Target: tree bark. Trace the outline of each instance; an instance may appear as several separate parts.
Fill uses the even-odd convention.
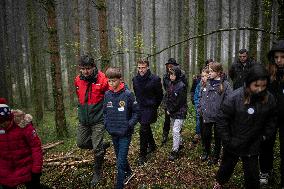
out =
[[[251,3],[251,11],[250,22],[250,26],[253,27],[258,28],[259,12],[259,0],[252,0]],[[250,32],[249,43],[249,48],[250,56],[255,57],[253,58],[257,59],[257,46],[258,32],[256,31],[252,31]]]
[[[263,12],[263,28],[266,30],[270,30],[271,26],[271,18],[272,4],[272,0],[264,0],[266,1],[262,1],[263,5],[263,10],[266,10],[264,11]],[[267,52],[269,52],[270,48],[270,34],[267,33],[263,33],[262,36],[261,52],[262,52],[260,56],[261,63],[266,64],[270,63],[269,62],[267,58]]]
[[[39,49],[38,42],[38,37],[35,31],[37,31],[37,17],[35,9],[33,0],[27,0],[27,8],[29,35],[30,55],[31,68],[32,76],[32,94],[33,104],[35,112],[35,121],[37,124],[42,121],[43,117],[42,94],[41,87],[41,79],[39,67],[40,67],[39,59],[38,54],[38,47]]]
[[[101,69],[104,70],[108,67],[109,67],[110,57],[108,46],[108,38],[107,27],[107,23],[106,4],[106,0],[97,0],[98,16],[99,27],[100,37],[100,44],[101,62]]]
[[[204,0],[199,0],[197,3],[197,33],[200,34],[204,34],[204,26],[205,28],[204,19]],[[198,70],[202,68],[205,58],[205,52],[204,41],[204,37],[201,37],[197,39],[197,60]]]
[[[284,0],[278,0],[279,7],[278,10],[278,39],[284,39],[284,10],[283,12],[284,8]]]
[[[62,78],[61,72],[61,68],[59,52],[59,40],[57,32],[57,24],[55,8],[55,1],[53,0],[47,0],[46,4],[47,8],[48,20],[49,45],[49,49],[51,66],[51,70],[53,89],[54,102],[55,114],[55,120],[57,136],[60,137],[64,137],[68,136],[68,134],[66,122],[64,105],[63,100]]]

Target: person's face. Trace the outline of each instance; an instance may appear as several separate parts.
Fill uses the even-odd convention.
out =
[[[0,124],[0,128],[7,128],[11,122],[10,120],[6,121],[5,121],[1,123]]]
[[[202,71],[201,76],[202,83],[206,83],[208,78],[208,74],[205,72],[203,72]]]
[[[139,62],[137,69],[138,69],[138,73],[142,76],[144,76],[148,70],[149,68],[146,63],[142,64],[144,63],[140,64]]]
[[[267,88],[267,80],[259,80],[252,82],[249,86],[249,88],[251,92],[251,93],[256,94],[263,91]]]
[[[173,64],[166,64],[166,68],[167,72],[173,67]]]
[[[80,72],[81,72],[83,76],[87,77],[93,74],[95,67],[93,66],[94,67],[90,66],[81,66],[80,68]]]
[[[218,79],[219,75],[219,73],[214,71],[209,67],[209,78],[212,79]]]
[[[277,50],[274,54],[274,60],[278,67],[284,67],[284,52],[282,52],[278,51],[277,53]]]
[[[239,60],[241,63],[245,63],[246,62],[248,58],[248,54],[246,52],[242,54],[240,52],[239,55]]]
[[[176,79],[176,75],[175,74],[171,72],[170,75],[170,79],[171,81],[175,81]]]
[[[117,89],[118,89],[121,82],[121,79],[117,78],[111,78],[113,79],[108,79],[108,84],[115,90],[113,91],[117,91]]]

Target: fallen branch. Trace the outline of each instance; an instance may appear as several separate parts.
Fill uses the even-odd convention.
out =
[[[70,156],[72,155],[68,156],[54,158],[46,159],[43,161],[47,163],[50,162],[57,161],[60,160],[58,161],[63,160],[70,159],[71,158],[77,160],[82,160],[82,158],[78,156]]]
[[[42,148],[44,151],[48,149],[52,148],[60,144],[63,144],[65,142],[63,141],[59,141],[54,143],[49,143],[42,146]]]
[[[44,166],[52,166],[50,167],[55,166],[71,166],[85,164],[90,164],[90,162],[94,161],[92,160],[82,160],[80,161],[64,162],[49,162],[45,163],[44,161]]]

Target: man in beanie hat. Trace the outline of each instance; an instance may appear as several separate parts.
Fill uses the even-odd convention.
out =
[[[93,149],[95,158],[93,178],[90,185],[94,186],[100,181],[102,173],[104,158],[106,152],[106,148],[109,147],[109,143],[103,143],[103,138],[105,129],[103,122],[103,100],[105,92],[109,89],[108,80],[104,73],[98,70],[93,58],[87,55],[83,55],[79,62],[80,73],[75,79],[76,93],[79,101],[78,110],[79,123],[78,127],[77,142],[78,147],[84,149]]]
[[[281,179],[281,187],[284,188],[284,129],[283,125],[284,119],[284,40],[280,40],[273,44],[271,49],[268,54],[268,58],[270,62],[268,66],[270,77],[270,83],[267,89],[273,94],[276,99],[278,112],[277,115],[277,125],[273,135],[270,140],[268,140],[262,143],[260,157],[259,156],[260,168],[260,184],[267,184],[272,173],[273,169],[274,150],[273,150],[277,134],[277,130],[279,127],[280,151],[281,163],[280,167]]]
[[[24,184],[27,189],[40,189],[40,178],[42,170],[43,161],[43,157],[41,143],[40,139],[37,134],[33,126],[32,121],[32,117],[28,114],[26,114],[19,110],[15,111],[11,111],[5,99],[1,98],[0,101],[0,169],[0,185],[5,189],[16,189],[18,185]]]
[[[218,135],[221,137],[223,145],[223,154],[221,164],[216,176],[216,182],[213,189],[218,189],[222,188],[222,185],[228,182],[239,159],[241,159],[243,164],[244,178],[245,182],[244,184],[245,188],[253,188],[257,189],[260,188],[258,156],[259,154],[261,141],[268,140],[273,134],[276,122],[276,103],[272,94],[267,91],[267,87],[269,80],[269,76],[263,65],[257,64],[251,67],[245,80],[245,85],[242,87],[232,92],[224,101],[216,119],[216,124]]]
[[[169,70],[174,66],[179,66],[179,65],[174,58],[169,58],[167,62],[168,63],[165,63],[166,68],[166,72],[163,76],[163,85],[164,91],[167,91],[169,85],[171,80],[170,79],[170,74]],[[167,142],[168,138],[168,136],[170,128],[170,117],[166,112],[166,107],[165,109],[165,118],[163,127],[162,144],[164,144]],[[187,79],[183,70],[181,70],[181,75],[180,77],[182,82],[185,84],[187,90],[188,85],[188,83]],[[163,105],[166,100],[164,96],[163,103]]]

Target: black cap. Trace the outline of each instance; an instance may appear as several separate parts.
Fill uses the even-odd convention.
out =
[[[83,55],[83,57],[82,55],[79,62],[79,66],[93,66],[91,67],[95,66],[94,60],[91,56],[87,55]]]
[[[165,62],[165,65],[170,64],[175,65],[173,66],[178,66],[179,65],[174,58],[170,58],[166,64]]]
[[[274,52],[279,51],[284,52],[284,40],[280,40],[278,41],[273,43],[272,47],[267,56],[269,60],[273,60],[273,56]]]

